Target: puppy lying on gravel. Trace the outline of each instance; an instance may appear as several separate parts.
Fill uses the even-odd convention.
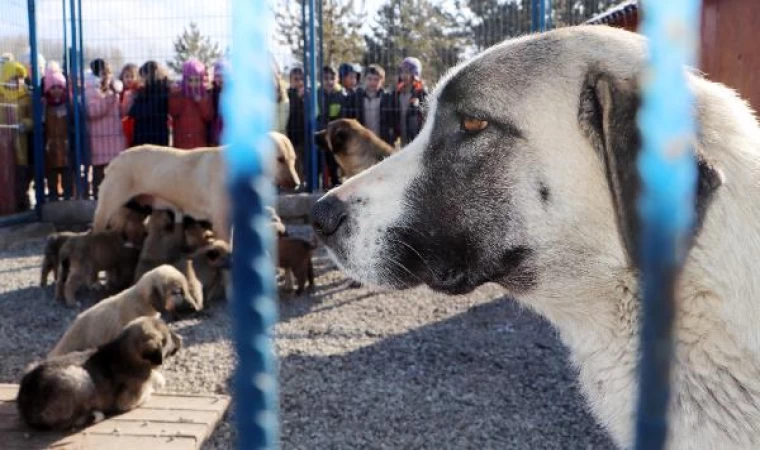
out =
[[[95,349],[73,353],[44,361],[32,367],[23,377],[17,399],[17,407],[22,418],[29,426],[39,429],[66,430],[99,422],[107,415],[129,411],[140,406],[150,398],[154,388],[162,388],[165,382],[162,375],[154,369],[161,366],[165,359],[175,354],[181,347],[181,338],[172,332],[161,319],[154,317],[141,317],[120,328],[115,339]]]
[[[148,272],[132,287],[91,307],[79,315],[47,357],[53,357],[72,352],[85,350],[103,345],[116,337],[122,328],[131,321],[139,317],[152,316],[172,311],[187,304],[192,308],[197,309],[193,302],[185,276],[172,266],[163,265]]]

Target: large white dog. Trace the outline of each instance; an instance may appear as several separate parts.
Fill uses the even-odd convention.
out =
[[[570,350],[589,406],[622,448],[632,446],[637,392],[636,373],[641,290],[634,261],[639,229],[634,202],[640,187],[636,164],[640,141],[635,119],[639,101],[638,82],[645,66],[646,42],[640,35],[600,26],[567,28],[508,41],[481,54],[451,71],[432,93],[425,128],[407,148],[327,194],[313,209],[314,225],[334,259],[349,276],[367,282],[404,289],[422,283],[442,292],[465,293],[486,282],[498,282],[516,299],[551,320]],[[695,149],[699,164],[696,235],[677,288],[676,346],[670,419],[670,449],[760,449],[760,152],[760,129],[749,107],[727,88],[689,72],[688,83],[696,96],[699,131]]]

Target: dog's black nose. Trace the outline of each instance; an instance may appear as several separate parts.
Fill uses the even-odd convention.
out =
[[[347,217],[347,211],[346,204],[332,194],[319,200],[314,206],[311,211],[312,225],[315,231],[322,236],[329,236],[335,233]]]

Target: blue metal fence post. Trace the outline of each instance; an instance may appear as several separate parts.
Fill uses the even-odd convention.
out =
[[[667,412],[669,403],[671,358],[673,353],[672,326],[674,316],[673,295],[678,274],[685,260],[686,243],[690,236],[695,213],[694,208],[697,174],[695,158],[691,146],[696,133],[692,94],[687,84],[685,68],[695,62],[698,37],[700,0],[671,0],[646,2],[641,29],[648,38],[649,66],[643,79],[642,106],[638,119],[643,147],[638,163],[642,184],[642,191],[638,205],[642,226],[640,262],[643,297],[639,375],[639,400],[636,421],[636,450],[655,450],[664,448],[667,438]]]
[[[35,164],[34,165],[35,195],[36,200],[35,207],[37,214],[41,215],[41,209],[45,199],[44,183],[45,173],[44,168],[45,164],[43,136],[42,130],[43,124],[42,100],[39,68],[36,26],[36,4],[35,0],[27,0],[30,49],[31,79],[33,90],[32,88],[33,100],[33,120],[34,124],[33,137],[34,146],[33,151]]]
[[[309,90],[307,91],[309,95],[308,101],[310,105],[307,111],[309,124],[305,141],[310,157],[309,177],[309,192],[314,192],[318,187],[318,166],[319,160],[315,141],[316,121],[318,102],[317,87],[318,89],[317,76],[317,63],[315,33],[316,11],[316,0],[309,0],[309,22],[308,26],[309,38],[308,42],[309,48],[309,57],[308,61],[309,67]]]
[[[231,70],[227,79],[228,86],[223,92],[222,104],[225,121],[223,140],[227,146],[225,152],[232,209],[233,237],[234,242],[232,267],[233,299],[230,305],[239,363],[235,376],[235,402],[238,433],[238,447],[245,450],[274,449],[278,447],[278,406],[276,358],[271,341],[277,314],[275,295],[275,272],[270,256],[275,250],[267,216],[263,208],[274,203],[274,184],[267,174],[274,157],[271,139],[268,135],[271,126],[274,103],[271,67],[266,45],[268,38],[264,24],[272,23],[271,13],[266,0],[233,0],[232,5],[232,35]]]
[[[76,0],[70,0],[70,19],[72,47],[70,53],[71,63],[70,81],[72,85],[72,103],[74,119],[74,149],[74,162],[73,166],[77,198],[82,198],[83,192],[83,187],[81,174],[82,154],[82,139],[81,132],[82,126],[80,114],[79,101],[80,84],[78,62],[78,46],[79,42],[77,38],[76,7]]]
[[[540,31],[542,32],[546,30],[546,2],[551,0],[531,0],[531,31],[534,32]]]

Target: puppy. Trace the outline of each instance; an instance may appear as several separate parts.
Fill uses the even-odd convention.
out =
[[[198,148],[191,152],[160,146],[144,145],[129,149],[119,154],[108,166],[100,191],[100,195],[93,223],[93,231],[104,231],[113,219],[118,207],[139,194],[161,199],[174,205],[181,211],[194,217],[210,219],[217,238],[230,242],[229,203],[227,196],[226,171],[221,147]],[[270,169],[278,183],[295,186],[299,181],[295,172],[295,152],[286,136],[273,132],[269,134],[276,147],[277,157]]]
[[[45,245],[43,259],[41,267],[40,286],[43,287],[47,286],[47,280],[51,271],[53,274],[54,282],[58,280],[59,257],[61,248],[66,241],[71,237],[76,236],[81,236],[87,233],[82,233],[62,231],[53,233],[48,236]]]
[[[150,398],[155,385],[160,388],[164,383],[163,377],[155,369],[161,366],[166,358],[174,355],[181,348],[182,342],[180,337],[172,332],[163,321],[155,317],[139,317],[118,330],[116,338],[97,348],[46,360],[31,368],[22,379],[17,399],[17,405],[20,415],[29,426],[38,429],[66,430],[99,422],[107,415],[129,411],[142,405]]]
[[[199,249],[191,255],[192,267],[197,278],[203,287],[203,297],[208,302],[216,301],[226,299],[226,291],[229,281],[229,272],[232,256],[230,247],[226,242],[219,240],[215,240],[207,245]]]
[[[351,178],[395,153],[396,149],[385,142],[368,129],[364,127],[357,121],[353,119],[339,119],[331,122],[326,129],[316,133],[316,141],[318,146],[333,153],[337,162],[341,169],[345,179]]]
[[[143,274],[160,265],[170,263],[178,258],[184,245],[184,227],[175,225],[175,215],[173,211],[169,210],[154,210],[149,218],[147,226],[147,236],[143,244],[135,270],[134,277],[135,282],[141,278]]]
[[[111,230],[100,232],[91,232],[77,236],[71,236],[64,242],[59,253],[59,278],[56,284],[56,299],[60,300],[64,298],[68,306],[73,306],[76,300],[75,295],[77,291],[83,284],[96,282],[99,271],[106,271],[108,289],[118,291],[131,285],[141,246],[147,234],[143,214],[123,208],[127,213],[123,223],[122,231]]]
[[[148,272],[132,287],[93,306],[78,315],[76,319],[47,357],[53,357],[76,351],[80,351],[100,346],[115,338],[123,327],[130,321],[143,316],[155,316],[160,313],[166,313],[186,304],[192,308],[194,305],[185,276],[172,266],[163,265]]]
[[[307,280],[309,284],[309,290],[312,291],[314,287],[314,274],[312,260],[312,251],[317,247],[312,243],[299,238],[282,236],[278,238],[278,267],[285,269],[285,276],[286,290],[290,292],[293,290],[292,276],[295,276],[298,286],[295,292],[297,296],[303,293]]]

